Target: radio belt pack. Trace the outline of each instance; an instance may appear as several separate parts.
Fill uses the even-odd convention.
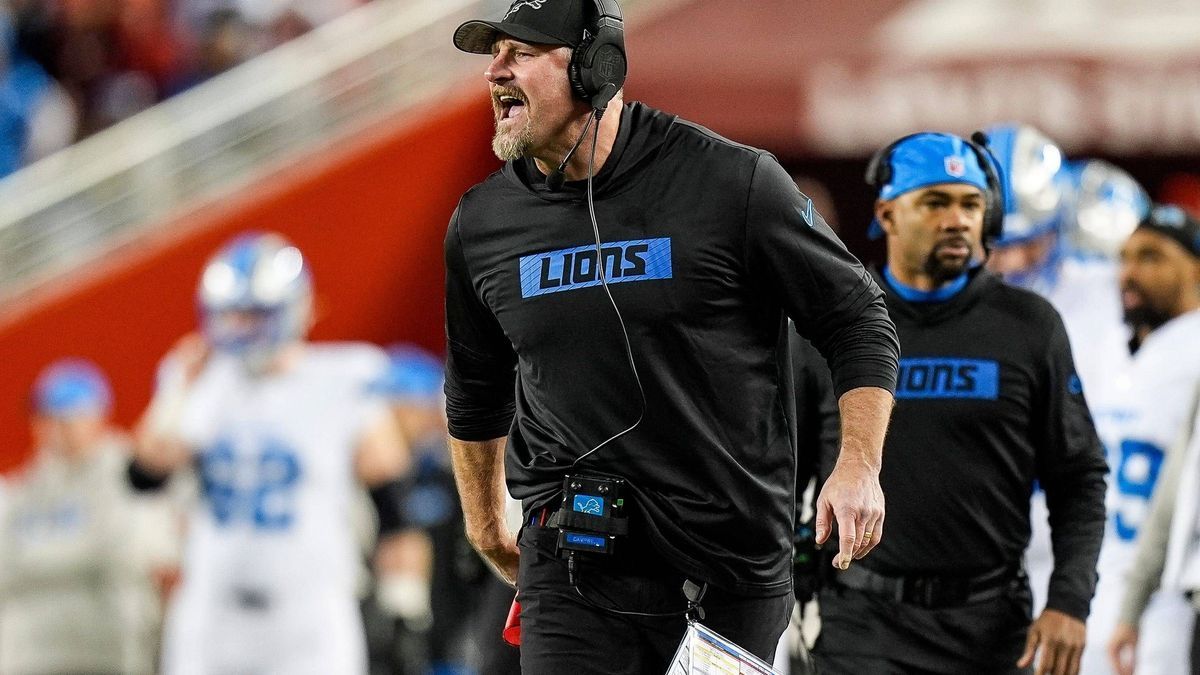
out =
[[[620,539],[628,534],[628,521],[625,502],[626,482],[621,478],[598,475],[577,474],[564,477],[562,506],[548,521],[547,526],[558,529],[557,550],[561,557],[566,557],[575,552],[606,556],[614,552]]]

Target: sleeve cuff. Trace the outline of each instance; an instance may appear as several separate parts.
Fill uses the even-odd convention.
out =
[[[511,410],[506,413],[496,414],[486,418],[480,417],[469,420],[448,419],[448,431],[450,436],[460,441],[475,442],[487,441],[508,436],[510,431],[514,414]]]
[[[1090,601],[1072,596],[1061,594],[1057,594],[1050,592],[1045,608],[1055,610],[1064,613],[1086,623],[1090,609]]]
[[[857,388],[870,387],[882,389],[887,391],[894,396],[895,395],[896,379],[878,375],[877,369],[872,373],[852,376],[838,381],[835,393],[835,397],[839,398],[847,392]]]

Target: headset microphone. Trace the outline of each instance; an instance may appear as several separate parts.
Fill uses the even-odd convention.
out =
[[[579,148],[589,129],[593,121],[598,120],[602,114],[602,110],[596,110],[588,119],[576,142],[559,165],[548,174],[545,181],[547,189],[552,192],[557,192],[561,190],[565,182],[565,168],[572,157]]]
[[[565,175],[561,166],[553,170],[546,178],[546,187],[551,192],[557,192],[561,190],[565,182]]]

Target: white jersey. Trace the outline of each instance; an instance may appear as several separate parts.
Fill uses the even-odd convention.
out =
[[[34,675],[48,673],[116,672],[137,675],[152,673],[160,618],[158,591],[151,573],[154,560],[145,544],[169,535],[161,530],[147,530],[141,510],[165,507],[134,495],[126,477],[128,455],[125,440],[113,437],[100,444],[87,459],[69,463],[56,451],[43,449],[23,480],[12,483],[7,514],[0,521],[0,539],[5,543],[0,554],[0,673],[7,675]]]
[[[1099,581],[1088,625],[1088,646],[1084,653],[1082,674],[1095,675],[1112,673],[1106,652],[1106,643],[1115,628],[1121,602],[1126,590],[1126,576],[1136,556],[1138,530],[1149,513],[1150,502],[1164,464],[1164,453],[1174,445],[1190,420],[1190,409],[1200,377],[1200,311],[1192,312],[1166,323],[1149,335],[1110,391],[1112,398],[1095,402],[1098,430],[1106,447],[1110,467],[1106,530],[1098,567]],[[1188,674],[1189,650],[1194,611],[1179,594],[1161,593],[1154,597],[1142,619],[1136,671],[1141,675]]]
[[[1038,288],[1054,306],[1064,321],[1076,368],[1095,423],[1099,432],[1112,417],[1120,418],[1125,414],[1120,410],[1097,406],[1102,402],[1120,401],[1114,390],[1129,367],[1128,330],[1124,323],[1118,283],[1118,268],[1115,262],[1103,259],[1068,256],[1062,260],[1053,287]],[[1048,584],[1053,568],[1053,559],[1044,493],[1039,489],[1033,496],[1031,507],[1032,538],[1026,553],[1026,563],[1034,598],[1034,615],[1039,614],[1045,604]]]
[[[310,344],[288,372],[259,378],[250,377],[235,358],[214,356],[189,392],[181,424],[182,437],[196,453],[202,495],[190,520],[182,584],[169,616],[164,661],[167,675],[241,673],[325,674],[366,672],[365,646],[355,590],[359,551],[350,523],[357,485],[354,469],[355,453],[366,427],[387,412],[383,402],[368,393],[368,384],[387,368],[387,356],[375,347],[350,344]]]
[[[1200,351],[1193,347],[1200,338],[1200,316],[1180,317],[1154,332],[1134,357],[1128,353],[1128,330],[1123,323],[1116,264],[1106,260],[1065,257],[1055,284],[1046,295],[1063,317],[1084,391],[1109,463],[1106,533],[1098,565],[1099,580],[1089,619],[1087,642],[1081,669],[1082,675],[1108,675],[1113,672],[1105,648],[1113,631],[1125,587],[1125,575],[1135,555],[1137,528],[1147,511],[1164,453],[1186,422],[1187,407],[1200,376]],[[1193,613],[1181,599],[1164,595],[1155,598],[1146,612],[1138,655],[1138,674],[1166,675],[1185,674]],[[1044,493],[1036,492],[1031,508],[1033,536],[1025,559],[1035,598],[1035,616],[1044,607],[1047,585],[1054,566]]]

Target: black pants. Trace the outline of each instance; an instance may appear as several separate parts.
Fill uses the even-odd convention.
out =
[[[520,675],[520,652],[517,648],[503,641],[502,632],[516,591],[489,573],[490,580],[479,590],[478,598],[476,624],[474,631],[478,660],[475,670],[483,675]]]
[[[521,532],[519,591],[522,630],[521,667],[525,675],[608,675],[664,673],[687,628],[683,615],[664,618],[621,616],[598,609],[579,596],[569,583],[566,562],[554,556],[556,530],[528,526]],[[639,612],[657,613],[681,611],[687,607],[682,591],[684,578],[640,547],[637,552],[607,562],[580,562],[579,585],[586,597],[597,605]],[[710,587],[701,604],[707,614],[703,624],[770,662],[779,639],[788,622],[793,602],[791,593],[763,598],[748,598],[732,595]]]
[[[1016,663],[1022,654],[1031,618],[1031,596],[1026,581],[1015,580],[1009,592],[997,598],[959,607],[929,609],[838,586],[824,589],[820,594],[821,632],[813,653],[821,675],[958,675],[965,673],[984,675],[1012,675],[1033,673],[1032,669],[1018,669]]]

